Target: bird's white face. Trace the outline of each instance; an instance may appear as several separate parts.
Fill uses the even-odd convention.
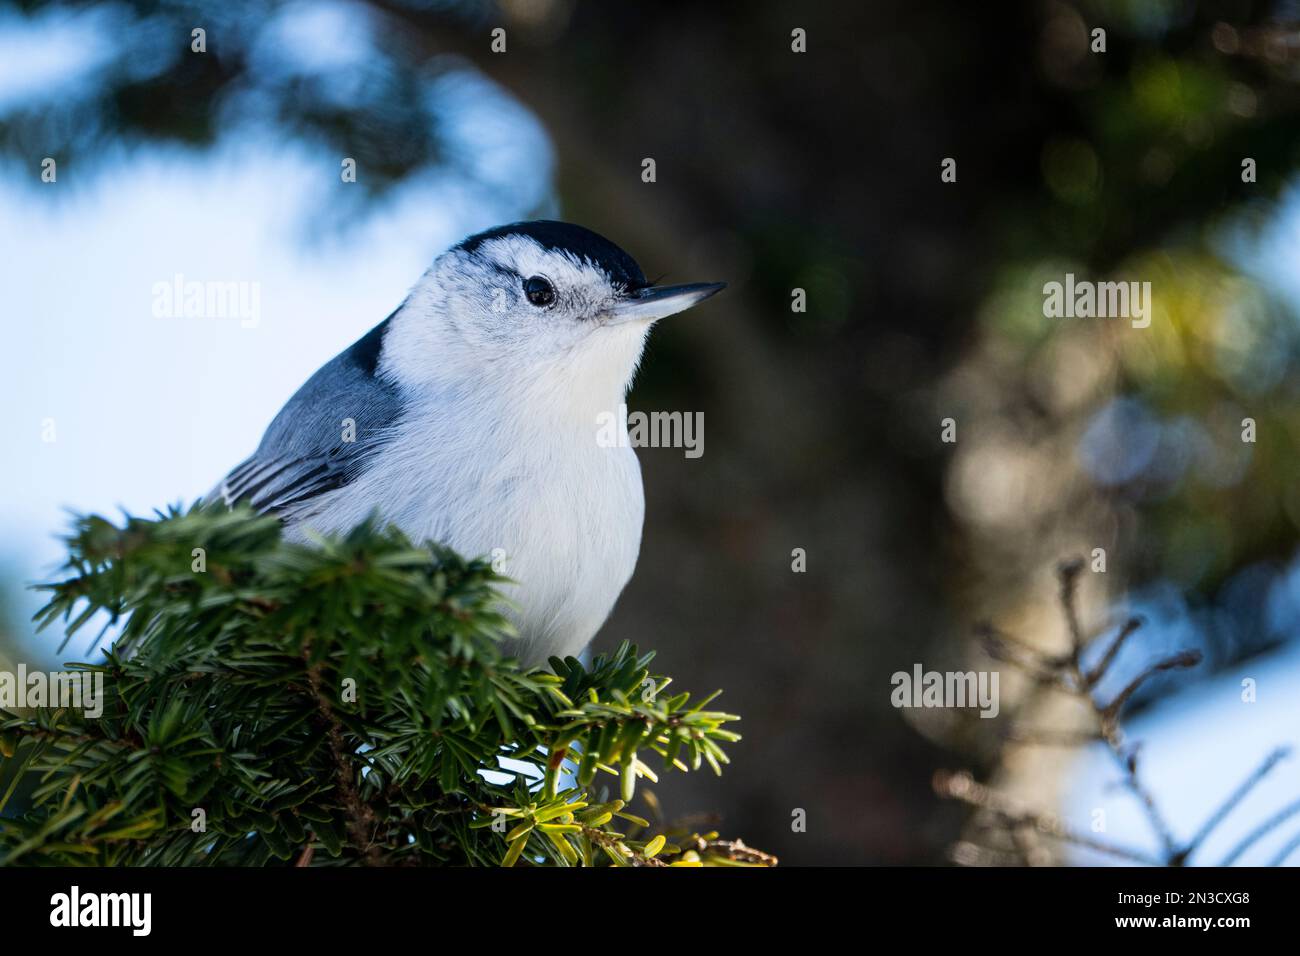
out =
[[[443,388],[484,381],[531,392],[542,391],[563,401],[567,395],[585,406],[621,401],[637,366],[648,330],[657,319],[682,311],[717,291],[721,285],[680,286],[660,289],[648,287],[630,256],[617,275],[597,262],[568,250],[547,247],[528,235],[508,234],[483,240],[469,249],[457,246],[439,258],[421,280],[396,318],[384,356],[390,368],[405,382]]]
[[[438,282],[445,295],[446,315],[454,331],[497,360],[505,353],[534,357],[539,360],[553,359],[579,346],[602,330],[628,291],[597,265],[563,251],[544,248],[534,240],[520,235],[489,239],[471,253],[456,249],[444,256],[435,267]],[[643,322],[642,335],[649,326]]]

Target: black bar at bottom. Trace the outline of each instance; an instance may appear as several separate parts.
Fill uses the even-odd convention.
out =
[[[164,940],[169,943],[272,942],[336,945],[349,940],[372,943],[413,932],[433,943],[449,928],[480,935],[482,945],[534,942],[553,933],[572,944],[604,939],[639,938],[646,944],[683,942],[681,919],[741,937],[782,925],[865,934],[924,931],[925,939],[992,940],[1009,931],[1065,932],[1069,937],[1199,935],[1228,943],[1242,933],[1293,931],[1296,919],[1294,870],[1279,869],[992,869],[778,868],[774,870],[654,870],[188,869],[14,869],[0,870],[0,938],[9,946],[37,936],[74,943]]]

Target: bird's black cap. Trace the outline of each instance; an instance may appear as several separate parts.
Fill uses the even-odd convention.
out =
[[[629,254],[599,234],[580,226],[552,220],[536,220],[503,225],[471,236],[459,244],[460,249],[473,253],[484,241],[516,235],[530,237],[546,249],[566,252],[580,259],[589,261],[605,271],[614,283],[630,290],[645,288],[648,283],[640,267]]]

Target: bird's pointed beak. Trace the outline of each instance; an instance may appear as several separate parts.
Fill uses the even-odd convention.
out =
[[[698,283],[670,286],[649,287],[631,292],[621,301],[607,311],[606,325],[616,325],[632,322],[645,322],[654,321],[688,309],[710,297],[725,288],[726,282],[713,283]]]

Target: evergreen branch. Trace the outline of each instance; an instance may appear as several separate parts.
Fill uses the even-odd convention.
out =
[[[614,828],[650,826],[626,810],[640,779],[656,780],[651,754],[668,769],[722,768],[735,716],[667,690],[669,679],[649,672],[652,656],[626,644],[585,666],[573,658],[551,660],[549,670],[525,667],[509,656],[509,626],[498,610],[500,579],[487,564],[430,544],[418,546],[376,521],[308,545],[285,542],[277,521],[236,510],[197,507],[114,524],[95,515],[75,521],[64,578],[44,587],[50,600],[35,618],[44,627],[63,620],[67,638],[97,617],[117,624],[116,642],[103,663],[83,666],[104,683],[101,717],[68,707],[0,715],[0,771],[15,770],[27,807],[0,817],[0,863],[120,865],[265,865],[732,864],[766,859],[739,841],[669,842],[663,833],[645,841]],[[593,787],[602,772],[618,780],[619,799],[597,802]],[[540,768],[537,775],[516,771],[487,776],[508,756]]]

